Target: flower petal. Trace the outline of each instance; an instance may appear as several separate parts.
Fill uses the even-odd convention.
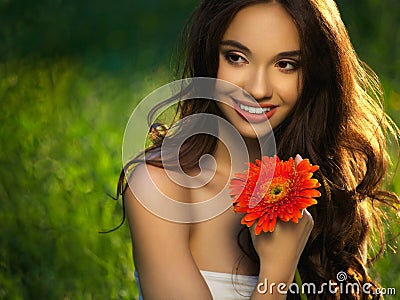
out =
[[[311,165],[308,159],[304,159],[297,164],[293,158],[290,158],[286,161],[281,161],[277,156],[271,157],[265,156],[253,163],[247,163],[248,169],[241,173],[237,173],[230,183],[230,193],[234,206],[234,212],[245,213],[241,222],[249,227],[256,224],[254,229],[257,235],[263,232],[272,232],[276,225],[277,217],[285,222],[290,221],[297,223],[302,216],[301,210],[318,202],[314,198],[321,196],[321,193],[315,189],[321,186],[317,179],[312,178],[314,172],[320,168],[316,165]]]

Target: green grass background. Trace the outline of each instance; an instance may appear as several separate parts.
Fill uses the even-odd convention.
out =
[[[75,0],[0,0],[0,258],[0,299],[135,299],[137,291],[134,279],[129,232],[126,224],[114,233],[101,235],[96,232],[117,226],[121,217],[121,203],[110,199],[106,193],[114,193],[121,165],[121,145],[125,125],[136,104],[155,88],[172,80],[171,62],[178,36],[186,18],[197,1],[178,0],[166,1],[90,0],[82,2]],[[387,97],[386,110],[400,125],[400,22],[399,18],[400,4],[397,0],[342,1],[338,2],[354,44],[361,58],[377,71],[385,87]],[[388,251],[376,265],[374,273],[385,287],[395,287],[400,294],[400,258],[392,251]],[[400,180],[395,180],[391,188],[400,193]]]

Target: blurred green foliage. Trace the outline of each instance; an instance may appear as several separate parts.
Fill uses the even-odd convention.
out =
[[[174,77],[170,69],[171,58],[185,19],[197,1],[174,0],[170,1],[153,0],[143,1],[116,0],[112,2],[103,0],[79,2],[75,0],[0,0],[0,144],[0,299],[131,299],[136,297],[129,233],[126,225],[114,233],[101,235],[96,232],[117,226],[122,215],[120,202],[113,202],[106,193],[114,193],[121,165],[121,147],[124,128],[133,108],[145,95]],[[388,95],[387,111],[396,121],[400,123],[399,46],[399,4],[396,0],[374,1],[338,1],[353,41],[362,59],[369,63],[381,77]],[[400,288],[400,261],[397,255],[389,252],[376,266],[375,274],[380,278],[383,286]],[[400,193],[400,180],[391,187]]]

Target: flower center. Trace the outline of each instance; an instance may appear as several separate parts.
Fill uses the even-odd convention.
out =
[[[273,188],[271,192],[272,194],[276,196],[280,194],[282,192],[283,188],[282,186],[277,186]]]
[[[290,191],[290,189],[289,182],[283,178],[277,178],[277,180],[273,180],[267,192],[266,197],[268,202],[273,203],[280,201],[286,198]]]

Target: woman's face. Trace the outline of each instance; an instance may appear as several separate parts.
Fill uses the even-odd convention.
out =
[[[269,129],[265,126],[268,119],[272,128],[276,128],[290,113],[299,97],[301,90],[302,82],[300,58],[300,40],[297,28],[291,17],[279,3],[263,3],[246,7],[237,13],[224,34],[219,47],[219,65],[217,78],[233,83],[246,91],[254,98],[256,102],[242,93],[240,97],[228,97],[227,104],[223,103],[218,104],[220,108],[229,121],[234,125],[243,136],[253,138],[268,133]]]

